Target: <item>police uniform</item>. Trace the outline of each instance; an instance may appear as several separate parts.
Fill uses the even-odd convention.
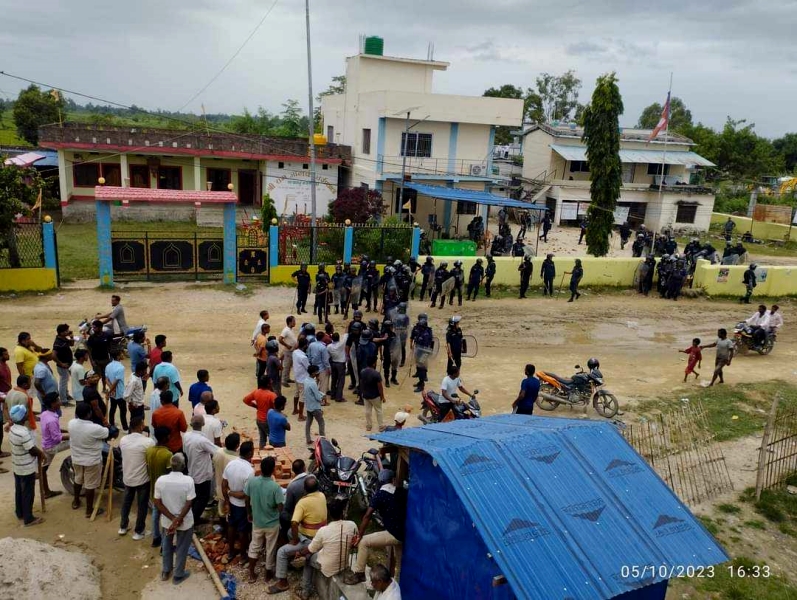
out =
[[[456,266],[450,271],[449,275],[455,278],[454,286],[449,295],[449,303],[452,307],[455,294],[456,293],[458,301],[458,305],[462,306],[462,289],[464,281],[464,272],[461,266]]]
[[[463,333],[461,329],[458,325],[448,327],[446,334],[446,342],[452,355],[448,357],[447,364],[447,371],[454,365],[461,369],[462,359],[462,343]]]
[[[423,301],[423,300],[431,279],[435,272],[435,268],[433,262],[427,262],[421,267],[422,281],[420,296],[419,300]],[[432,292],[430,288],[430,296]]]
[[[496,263],[492,260],[488,260],[488,262],[485,273],[485,293],[487,297],[491,297],[491,285],[496,273]]]
[[[298,313],[307,313],[306,308],[307,298],[310,290],[311,282],[311,277],[309,273],[300,269],[296,271],[291,276],[297,280],[297,302],[296,307]]]
[[[435,271],[434,280],[434,287],[431,298],[431,306],[435,307],[438,294],[440,297],[440,309],[445,305],[445,296],[442,292],[442,284],[449,278],[449,273],[446,267],[441,266]]]
[[[467,300],[475,300],[478,294],[480,285],[485,273],[483,266],[479,263],[475,263],[470,270],[467,291]]]
[[[413,327],[410,338],[416,351],[416,357],[418,353],[418,348],[422,351],[431,353],[434,344],[433,331],[428,325],[422,325],[419,323]],[[418,379],[417,390],[421,392],[424,388],[424,384],[428,379],[428,367],[420,365],[416,358],[416,375]]]
[[[328,321],[329,301],[329,290],[330,276],[325,272],[317,272],[316,279],[315,300],[314,311],[317,315],[319,324]]]
[[[530,280],[533,273],[533,263],[529,260],[524,259],[518,267],[518,271],[520,272],[520,294],[519,296],[521,299],[526,297],[526,293],[528,289]]]
[[[549,295],[552,297],[554,292],[553,287],[556,273],[554,261],[550,258],[546,257],[541,266],[541,276],[543,280],[544,286],[543,290],[544,296]]]
[[[336,271],[331,278],[334,286],[336,302],[335,303],[335,314],[339,314],[342,301],[343,291],[345,279],[346,277],[342,271]]]

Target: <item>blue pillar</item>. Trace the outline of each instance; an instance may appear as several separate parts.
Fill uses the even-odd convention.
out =
[[[269,262],[271,268],[279,266],[279,225],[270,225],[269,234]]]
[[[236,252],[237,248],[236,231],[236,206],[234,202],[224,203],[223,218],[223,238],[224,256],[223,260],[224,276],[223,280],[225,284],[232,284],[236,282],[237,267]]]
[[[487,165],[487,176],[492,178],[493,155],[495,144],[496,127],[491,125],[489,136],[488,144]]]
[[[421,234],[421,230],[419,226],[415,225],[413,228],[412,237],[410,257],[419,257],[420,248]]]
[[[344,264],[351,264],[353,248],[354,237],[353,230],[353,226],[346,226],[344,232],[344,241],[343,260]]]
[[[445,201],[444,210],[443,225],[446,235],[450,234],[450,230],[452,214],[452,201],[448,200]],[[454,186],[453,182],[449,182],[445,185],[450,188],[453,188]]]
[[[43,237],[44,263],[45,268],[53,269],[57,269],[56,251],[53,222],[44,222],[42,233]]]
[[[458,123],[455,122],[450,124],[450,130],[448,154],[448,160],[447,171],[449,175],[457,174],[456,166],[458,135]]]
[[[113,270],[112,257],[111,234],[111,208],[110,203],[96,200],[95,207],[96,213],[98,254],[99,262],[99,278],[101,286],[113,287]]]
[[[377,157],[377,170],[380,175],[382,175],[384,168],[384,161],[386,130],[386,117],[379,117],[376,145]]]

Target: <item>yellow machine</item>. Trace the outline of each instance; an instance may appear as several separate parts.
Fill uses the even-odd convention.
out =
[[[779,193],[781,198],[785,196],[790,194],[794,194],[797,189],[797,177],[793,177],[782,182],[779,189]]]

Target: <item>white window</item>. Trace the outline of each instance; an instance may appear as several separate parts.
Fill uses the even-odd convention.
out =
[[[432,134],[426,133],[403,132],[402,135],[400,153],[401,156],[430,158],[432,154]]]

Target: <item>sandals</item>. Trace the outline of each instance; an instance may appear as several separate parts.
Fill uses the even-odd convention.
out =
[[[276,584],[275,584],[268,587],[267,592],[270,595],[272,595],[284,593],[290,590],[290,586],[284,588],[280,587]]]
[[[46,499],[50,499],[61,495],[64,493],[61,491],[52,491],[51,489],[51,491],[44,495],[45,500]]]
[[[44,518],[40,517],[39,517],[28,523],[24,524],[24,527],[29,527],[33,526],[38,525],[44,522]]]

